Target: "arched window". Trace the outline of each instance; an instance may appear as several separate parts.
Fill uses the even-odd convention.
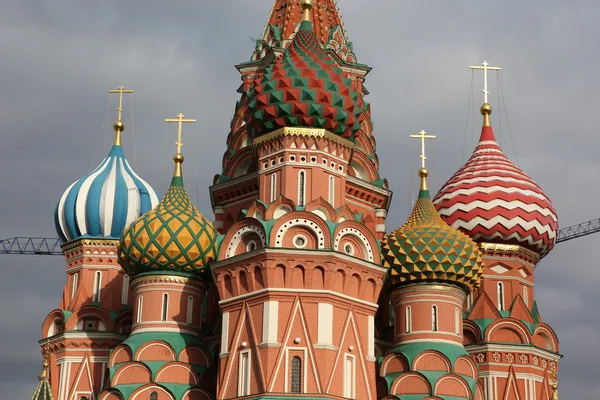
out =
[[[528,308],[529,307],[528,294],[528,288],[529,287],[525,286],[523,288],[523,299]]]
[[[158,400],[158,395],[156,391],[154,391],[150,393],[149,400]]]
[[[305,198],[306,192],[305,187],[306,173],[303,169],[299,172],[298,185],[298,206],[304,206],[305,204]]]
[[[129,276],[126,274],[124,274],[122,288],[122,296],[121,301],[123,305],[127,305],[128,303],[129,286],[130,280]]]
[[[434,331],[438,331],[438,310],[437,305],[433,305],[432,308],[432,330]]]
[[[72,285],[71,298],[74,298],[78,285],[78,279],[79,273],[74,273],[73,276],[72,281]]]
[[[466,302],[467,304],[467,311],[471,311],[471,310],[473,306],[473,296],[471,291],[467,296]]]
[[[405,329],[406,333],[410,333],[412,330],[412,311],[410,306],[407,306],[406,308],[405,323]]]
[[[290,393],[301,393],[301,383],[302,371],[301,364],[302,362],[299,356],[294,356],[291,361],[291,366],[290,371],[291,369],[290,380]]]
[[[270,201],[272,202],[276,200],[277,196],[277,174],[273,173],[270,178]]]
[[[141,323],[142,321],[142,316],[143,300],[143,296],[140,295],[138,298],[136,323]]]
[[[168,294],[166,293],[164,294],[163,295],[162,310],[161,319],[162,321],[166,321],[167,320],[168,304]]]
[[[460,329],[461,325],[461,321],[460,312],[459,308],[455,308],[455,331],[456,335],[460,335],[461,330]]]
[[[335,197],[335,180],[333,176],[329,176],[329,202],[332,206],[336,206],[334,205]]]
[[[102,275],[101,271],[96,271],[95,276],[94,286],[93,293],[93,297],[92,302],[100,302],[100,297],[101,285]]]
[[[504,286],[502,282],[498,282],[497,285],[497,292],[498,310],[500,311],[504,311],[505,307],[504,300]]]
[[[187,308],[187,314],[186,321],[188,324],[192,324],[193,316],[193,297],[191,296],[188,297]]]

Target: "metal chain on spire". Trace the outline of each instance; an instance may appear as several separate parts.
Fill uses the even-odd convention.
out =
[[[518,167],[519,165],[519,159],[513,136],[511,127],[510,122],[507,111],[506,104],[503,93],[501,82],[499,76],[498,78],[498,86],[500,95],[501,95],[503,107],[506,119],[509,132],[509,135],[512,147],[515,155],[515,160]]]

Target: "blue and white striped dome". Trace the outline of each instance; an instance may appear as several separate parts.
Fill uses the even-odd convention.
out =
[[[135,173],[125,158],[121,145],[114,144],[107,158],[91,173],[70,185],[60,199],[55,214],[55,225],[61,240],[65,242],[84,237],[118,239],[126,228],[141,215],[154,208],[159,202],[156,194],[150,186]]]

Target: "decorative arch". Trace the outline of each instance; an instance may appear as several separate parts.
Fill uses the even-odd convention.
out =
[[[152,380],[152,371],[143,363],[134,361],[126,364],[118,368],[111,381],[111,386],[130,384],[141,384],[150,383]]]
[[[322,249],[331,248],[331,239],[328,226],[322,218],[312,213],[304,211],[295,211],[295,212],[287,214],[276,222],[272,229],[269,242],[272,247],[283,247],[283,240],[288,230],[294,227],[302,227],[314,233],[317,240],[315,248]]]
[[[99,307],[93,306],[84,306],[73,313],[69,317],[65,323],[65,330],[76,330],[77,325],[79,321],[86,317],[92,316],[98,318],[100,322],[104,325],[106,331],[114,331],[114,322],[109,314],[103,309]]]
[[[100,394],[99,400],[124,400],[123,396],[118,389],[112,388],[108,389],[107,389]]]
[[[182,400],[211,400],[211,398],[209,394],[203,390],[202,390],[198,388],[194,388],[190,389],[183,395]]]
[[[355,216],[354,214],[348,206],[349,205],[345,204],[344,205],[336,210],[335,220],[337,223],[341,223],[345,221],[355,221]]]
[[[198,385],[199,383],[199,379],[196,373],[189,364],[187,364],[180,362],[170,362],[159,369],[156,374],[155,381],[163,383],[181,384]]]
[[[208,367],[211,365],[211,359],[209,355],[205,350],[198,346],[191,345],[182,349],[178,357],[179,361],[187,364]]]
[[[251,146],[245,147],[239,150],[228,160],[224,175],[234,178],[245,174],[250,172],[250,168],[254,162],[253,157],[253,150]]]
[[[432,391],[431,385],[424,375],[417,372],[408,372],[397,377],[391,385],[390,394],[397,395],[407,395],[412,394],[427,395],[431,395]]]
[[[508,318],[495,321],[486,329],[485,336],[485,342],[502,342],[506,343],[531,344],[531,336],[527,327],[521,322],[515,319]]]
[[[364,259],[373,263],[380,264],[380,254],[376,239],[371,232],[361,223],[354,221],[343,221],[337,228],[334,234],[334,250],[344,252],[340,250],[339,246],[345,236],[350,236],[354,237],[362,244],[364,253]]]
[[[469,376],[477,381],[478,375],[477,367],[474,362],[473,359],[467,356],[459,356],[454,363],[453,372],[465,376]]]
[[[254,218],[258,220],[264,220],[265,218],[266,209],[265,205],[261,202],[257,201],[254,201],[248,209],[246,213],[247,217]]]
[[[457,375],[453,374],[448,374],[440,377],[437,381],[435,385],[434,394],[438,396],[453,396],[467,398],[469,399],[472,398],[472,394],[468,384],[465,379]]]
[[[559,352],[559,342],[555,332],[551,327],[544,323],[540,323],[536,328],[533,335],[532,339],[532,343],[538,347],[555,352]]]
[[[57,326],[56,322],[58,321],[64,331],[65,321],[65,314],[63,310],[59,309],[55,309],[48,314],[44,321],[42,325],[42,337],[45,338],[52,336],[59,333],[60,328],[58,332],[55,331],[58,326]]]
[[[378,179],[378,174],[376,168],[370,159],[363,152],[359,150],[355,150],[353,153],[352,158],[349,164],[350,168],[354,171],[354,176],[365,181],[372,182]]]
[[[329,202],[325,201],[321,196],[319,198],[312,200],[305,205],[305,211],[309,212],[320,211],[327,217],[323,219],[333,221],[335,218],[335,211]]]
[[[276,218],[281,216],[279,215],[276,216],[276,212],[282,208],[285,208],[287,213],[294,211],[296,209],[296,205],[292,200],[280,195],[275,201],[269,204],[264,215],[264,219],[267,220],[275,219]]]
[[[463,336],[465,345],[474,344],[479,342],[483,339],[483,335],[481,330],[479,326],[472,321],[468,319],[463,319]]]
[[[171,345],[164,341],[160,340],[154,340],[146,343],[138,348],[136,352],[134,357],[136,361],[166,361],[168,362],[177,360],[177,355],[175,351]]]
[[[152,391],[156,391],[158,395],[158,400],[175,400],[174,396],[169,390],[164,387],[160,385],[154,384],[149,384],[139,388],[130,395],[130,400],[147,400],[149,397],[149,395]]]
[[[450,360],[443,354],[437,351],[431,350],[426,350],[414,358],[411,370],[430,371],[442,371],[450,373],[452,370],[452,366]]]
[[[124,344],[120,344],[114,348],[111,352],[109,359],[108,367],[111,368],[115,366],[116,364],[120,364],[128,362],[133,360],[133,353],[131,349],[128,345]]]
[[[253,218],[244,218],[244,219],[234,224],[228,231],[220,247],[220,252],[219,259],[223,260],[246,252],[246,249],[240,249],[240,244],[244,243],[246,239],[250,238],[255,241],[257,248],[264,248],[267,244],[267,240],[266,233],[262,224],[257,220]]]
[[[379,375],[381,376],[385,376],[390,374],[401,373],[410,371],[410,367],[408,359],[402,354],[395,353],[391,353],[386,356],[382,362]]]

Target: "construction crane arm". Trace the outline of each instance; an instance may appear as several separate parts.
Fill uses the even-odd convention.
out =
[[[59,244],[61,244],[60,239],[56,238],[30,237],[14,237],[8,239],[0,240],[0,254],[10,254],[33,255],[63,255]]]
[[[574,239],[595,233],[600,232],[600,218],[582,223],[564,228],[559,229],[557,237],[556,243],[559,243]]]

